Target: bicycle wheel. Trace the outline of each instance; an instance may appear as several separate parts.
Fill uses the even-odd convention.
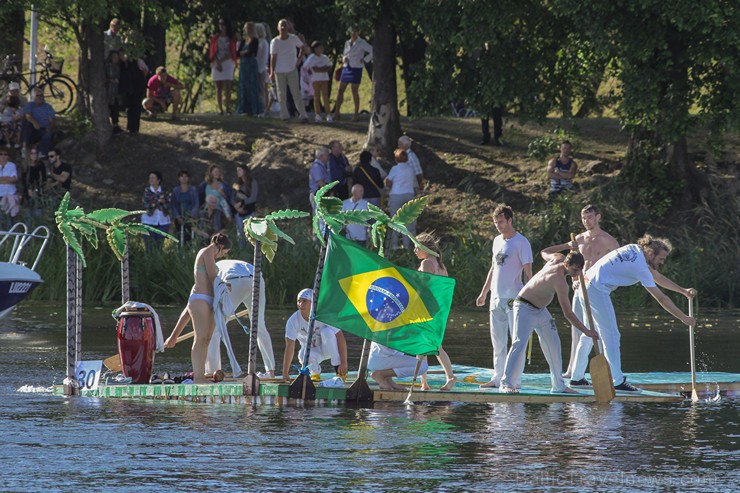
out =
[[[62,114],[69,110],[74,104],[76,93],[75,85],[73,81],[65,76],[53,76],[44,84],[38,86],[43,89],[45,99],[54,109],[57,114]]]

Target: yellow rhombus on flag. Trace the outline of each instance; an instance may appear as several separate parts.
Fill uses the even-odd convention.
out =
[[[399,267],[372,252],[341,236],[331,235],[316,311],[316,319],[322,322],[411,355],[436,355],[441,344],[450,310],[455,283],[454,279]]]

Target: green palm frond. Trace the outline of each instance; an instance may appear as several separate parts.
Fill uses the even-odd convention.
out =
[[[268,221],[272,221],[290,219],[296,219],[309,216],[310,215],[308,212],[295,210],[278,210],[280,211],[272,212],[263,218]]]
[[[422,196],[405,203],[396,213],[391,219],[391,222],[397,224],[408,224],[414,222],[419,216],[423,210],[429,197],[427,196]]]

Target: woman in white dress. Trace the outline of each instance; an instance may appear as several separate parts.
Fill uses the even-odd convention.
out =
[[[237,57],[236,38],[232,27],[226,18],[219,19],[219,32],[213,35],[210,42],[209,54],[212,67],[212,77],[216,85],[219,112],[222,116],[224,112],[223,98],[225,100],[226,114],[231,114],[231,94]]]

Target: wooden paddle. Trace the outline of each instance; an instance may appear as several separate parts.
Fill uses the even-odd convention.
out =
[[[414,374],[407,398],[404,402],[405,405],[413,405],[413,401],[411,399],[415,383],[421,366],[422,358],[417,355],[417,362],[415,368]]]
[[[696,388],[695,354],[694,333],[695,326],[690,324],[689,328],[690,346],[690,359],[692,392],[691,397],[692,402],[699,402],[699,397]],[[689,298],[689,306],[688,311],[689,317],[694,317],[693,302],[693,298]]]
[[[595,398],[598,403],[609,403],[616,395],[609,365],[604,355],[600,353],[599,348],[598,341],[594,336],[593,340],[595,355],[590,361],[589,368]],[[584,277],[582,271],[579,275],[579,282],[587,315],[589,328],[595,331],[595,325],[593,319]],[[571,233],[571,240],[575,242],[575,235]]]
[[[122,369],[122,364],[119,353],[107,358],[103,362],[104,366],[113,372],[120,372]],[[190,332],[177,338],[176,344],[188,339],[194,337],[194,332]],[[234,320],[237,317],[248,315],[249,311],[245,309],[229,317],[228,321]]]

